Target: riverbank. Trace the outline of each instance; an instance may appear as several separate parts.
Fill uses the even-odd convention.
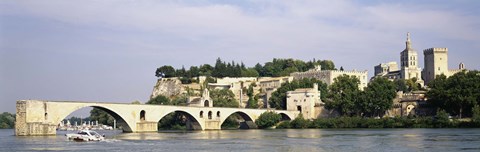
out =
[[[476,128],[480,127],[480,125],[471,121],[468,119],[455,119],[432,117],[405,117],[383,118],[373,118],[351,117],[339,117],[335,118],[326,118],[316,119],[312,121],[306,120],[302,118],[297,118],[291,121],[284,121],[277,124],[276,129],[286,129],[290,128],[294,129],[311,128]]]

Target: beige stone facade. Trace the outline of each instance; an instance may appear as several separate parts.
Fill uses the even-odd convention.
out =
[[[213,101],[210,96],[208,89],[204,89],[204,90],[201,97],[189,97],[187,103],[188,106],[199,107],[213,107]]]
[[[206,107],[179,106],[159,105],[131,104],[119,103],[64,101],[21,100],[17,102],[17,109],[15,127],[15,135],[20,136],[45,135],[56,135],[56,126],[69,115],[73,112],[86,107],[95,107],[103,110],[115,118],[118,125],[123,127],[124,132],[156,132],[158,122],[164,117],[170,113],[175,112],[180,112],[186,115],[187,121],[187,128],[195,130],[216,130],[221,129],[221,124],[231,115],[235,113],[240,115],[245,121],[245,124],[250,124],[254,125],[254,121],[263,113],[269,111],[273,111],[290,119],[297,118],[299,111],[272,110],[264,109],[248,109],[232,108]]]
[[[260,94],[262,95],[261,103],[263,103],[263,108],[270,108],[270,104],[269,106],[268,101],[270,98],[272,93],[278,89],[283,83],[290,82],[293,80],[293,77],[259,77],[257,83],[257,88],[260,88],[261,90]],[[256,89],[255,87],[254,90]]]
[[[407,33],[407,36],[406,47],[400,54],[401,63],[400,74],[400,79],[409,79],[416,78],[417,80],[416,84],[417,83],[423,86],[423,82],[421,74],[422,69],[418,67],[418,56],[417,51],[412,48],[411,43],[410,37],[410,33]]]
[[[404,93],[400,91],[401,92],[397,92],[397,95],[393,103],[393,107],[387,111],[385,116],[393,117],[398,116],[423,116],[432,115],[434,111],[434,110],[429,107],[427,102],[425,98],[425,92],[419,91],[414,92],[410,93]]]
[[[317,118],[325,116],[327,111],[324,107],[324,103],[322,102],[320,97],[321,93],[318,89],[318,85],[316,84],[315,83],[313,88],[305,88],[297,89],[293,91],[288,91],[287,94],[287,101],[286,99],[287,107],[287,111],[298,111],[302,114],[305,119],[317,119]]]
[[[427,84],[436,78],[437,76],[442,74],[448,77],[456,73],[461,71],[465,68],[463,63],[460,63],[459,68],[454,70],[448,68],[448,48],[430,48],[423,51],[424,55],[425,64],[423,72],[425,84]]]
[[[398,71],[395,67],[397,66],[393,62],[385,63],[380,64],[374,67],[375,69],[375,74],[373,78],[378,77],[385,77],[391,80],[398,79],[405,79],[417,78],[417,83],[422,86],[426,85],[434,79],[439,75],[442,74],[448,77],[452,75],[465,69],[465,65],[462,63],[459,64],[459,68],[453,70],[448,68],[448,48],[431,48],[423,50],[424,58],[424,67],[423,71],[418,65],[418,55],[416,51],[411,47],[410,33],[407,33],[406,47],[400,54],[401,63],[401,67]]]
[[[315,68],[305,72],[299,72],[291,73],[290,76],[291,76],[296,80],[302,79],[305,78],[315,78],[327,84],[327,85],[331,85],[334,81],[335,78],[342,75],[346,75],[353,76],[359,79],[360,80],[359,89],[362,90],[367,86],[368,82],[368,71],[358,71],[354,70],[350,71],[330,70],[321,70],[321,68],[318,64]]]

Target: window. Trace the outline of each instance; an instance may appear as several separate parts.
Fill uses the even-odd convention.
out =
[[[206,100],[204,102],[204,107],[209,107],[209,102],[210,101]]]
[[[200,111],[200,118],[203,118],[203,111]]]
[[[140,120],[145,120],[145,111],[143,109],[140,113]]]
[[[212,119],[212,112],[210,110],[208,113],[208,119]]]
[[[220,111],[217,111],[217,117],[220,117]]]

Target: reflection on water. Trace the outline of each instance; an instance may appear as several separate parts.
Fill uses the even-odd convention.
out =
[[[98,131],[107,136],[107,140],[100,142],[76,142],[68,141],[64,135],[68,132],[58,132],[57,136],[45,136],[19,137],[13,136],[13,130],[0,130],[0,151],[210,151],[305,151],[480,151],[480,129],[343,129],[339,130],[327,129],[315,129],[295,130],[291,129],[283,130],[231,130],[209,131],[162,131],[158,133],[122,133],[119,131]]]

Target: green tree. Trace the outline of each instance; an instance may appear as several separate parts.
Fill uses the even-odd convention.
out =
[[[471,109],[472,107],[480,102],[480,71],[463,71],[455,74],[447,79],[442,76],[437,77],[436,79],[429,83],[430,90],[427,92],[427,96],[433,105],[437,106],[438,108],[445,109],[449,113],[457,115],[461,118],[464,116],[472,116]]]
[[[161,95],[159,95],[149,100],[146,104],[150,104],[165,105],[172,105],[172,104],[169,98],[165,96]]]
[[[276,113],[272,111],[268,111],[263,113],[262,113],[255,122],[259,128],[268,128],[273,126],[279,122],[281,121],[281,115]]]
[[[327,85],[321,81],[313,78],[312,79],[304,78],[305,79],[298,80],[294,80],[290,82],[283,83],[282,86],[272,93],[270,100],[269,98],[269,103],[272,108],[281,109],[286,109],[286,94],[288,91],[292,91],[299,88],[312,88],[314,83],[318,84],[318,89],[321,93],[321,100],[325,100],[326,98],[325,97],[327,93]]]
[[[212,73],[214,69],[211,65],[207,64],[203,64],[205,65],[201,65],[199,69],[199,75],[204,76],[212,76]]]
[[[257,77],[259,76],[259,72],[253,68],[249,68],[247,69],[243,69],[242,72],[242,77]]]
[[[329,86],[329,91],[328,96],[329,100],[326,101],[326,108],[331,109],[336,109],[343,115],[351,115],[357,113],[358,115],[359,111],[355,104],[359,99],[358,97],[360,93],[358,86],[360,82],[359,79],[353,76],[346,75],[342,75],[342,76],[337,77],[334,79],[334,83]]]
[[[253,88],[255,84],[253,83],[250,85],[249,86],[247,90],[247,96],[249,97],[248,101],[247,108],[256,108],[254,109],[258,108],[258,104],[257,101],[254,96],[254,90]]]
[[[190,77],[196,77],[200,76],[200,71],[198,67],[196,66],[191,66],[189,71]]]
[[[225,89],[214,89],[210,91],[210,95],[213,101],[213,106],[216,107],[239,107],[239,105],[238,101],[235,100],[235,96],[231,90]]]
[[[472,108],[472,122],[475,126],[480,127],[480,106],[476,105]]]
[[[448,111],[452,111],[452,109],[451,108],[447,106],[447,100],[449,99],[448,95],[448,91],[447,78],[446,76],[442,74],[443,75],[438,75],[434,80],[428,83],[428,86],[430,89],[426,94],[430,104],[432,104],[434,107],[441,108]]]
[[[439,128],[443,128],[451,126],[450,125],[449,114],[443,110],[438,110],[436,115],[435,118],[435,125],[436,125],[435,127]]]
[[[214,77],[221,78],[226,77],[227,71],[227,65],[223,62],[222,61],[220,58],[217,58],[214,69],[213,68],[212,75]]]
[[[322,70],[336,70],[334,62],[330,60],[321,60],[317,61],[321,66]]]
[[[394,81],[395,85],[396,83],[396,90],[399,91],[403,91],[405,94],[408,90],[408,88],[405,80],[403,79],[397,79],[395,80]]]
[[[165,75],[163,76],[167,78],[170,77],[174,77],[176,76],[175,69],[171,66],[166,65],[164,66],[163,66],[159,68],[158,67],[155,73],[156,78],[157,77],[161,77],[163,73]]]
[[[104,110],[96,107],[94,107],[90,112],[90,120],[94,121],[98,121],[101,124],[112,126],[113,126],[115,118],[109,114]],[[80,121],[78,120],[76,121],[80,123]],[[71,121],[72,124],[75,121]]]
[[[476,71],[472,71],[468,72],[465,71],[454,74],[453,76],[449,77],[447,82],[448,86],[448,91],[447,95],[449,96],[450,100],[447,99],[448,105],[452,105],[458,112],[460,119],[464,114],[471,117],[471,111],[469,108],[473,107],[473,105],[478,104],[480,97],[480,72]]]
[[[134,101],[130,104],[141,104],[141,102],[137,100],[135,101]]]
[[[395,84],[387,79],[388,78],[378,77],[380,78],[376,78],[369,83],[367,89],[366,87],[363,93],[363,97],[361,97],[358,105],[360,106],[362,112],[367,116],[380,116],[384,114],[386,110],[392,108],[393,104],[393,99],[395,98],[396,94],[396,88]]]
[[[407,82],[405,82],[408,88],[408,92],[417,91],[420,89],[419,84],[415,82],[417,82],[417,78],[413,77],[415,78],[412,78],[405,81]]]
[[[15,127],[15,114],[7,113],[9,112],[5,112],[1,114],[0,115],[0,129],[11,129]]]
[[[309,125],[309,120],[304,119],[303,115],[301,114],[300,114],[296,117],[298,118],[296,118],[290,122],[291,127],[294,128],[300,129],[307,128],[308,128],[310,124]]]

